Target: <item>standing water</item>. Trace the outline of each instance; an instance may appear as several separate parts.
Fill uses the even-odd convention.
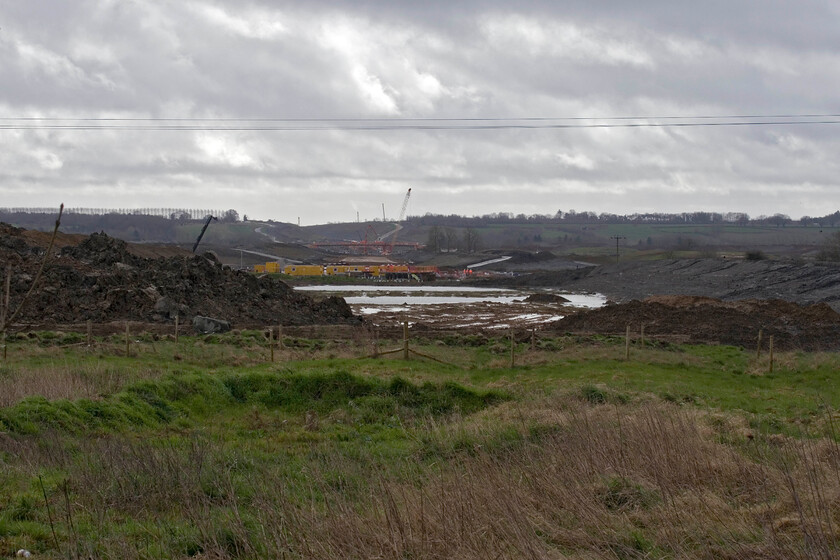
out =
[[[599,294],[575,294],[552,290],[526,291],[511,289],[450,286],[338,285],[330,286],[318,285],[296,287],[299,291],[328,296],[337,295],[345,298],[355,314],[366,316],[373,324],[389,324],[403,320],[444,328],[502,328],[512,326],[532,326],[560,319],[572,308],[595,308],[604,305],[606,298]],[[525,300],[533,293],[557,295],[569,301],[565,302],[534,303]]]

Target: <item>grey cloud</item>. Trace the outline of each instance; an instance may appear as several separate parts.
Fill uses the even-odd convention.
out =
[[[829,1],[785,2],[739,3],[532,1],[514,5],[508,2],[210,2],[63,2],[55,1],[5,3],[0,8],[0,111],[4,116],[258,118],[610,116],[633,115],[719,115],[836,112],[840,69],[837,6]],[[354,205],[364,217],[381,216],[381,203],[397,207],[407,187],[415,187],[409,213],[552,213],[559,208],[616,212],[706,210],[819,214],[834,210],[838,170],[835,125],[742,128],[316,132],[54,131],[0,131],[0,196],[6,205],[38,206],[63,202],[73,206],[194,206],[198,199],[213,207],[234,207],[253,217],[310,222],[355,218]]]

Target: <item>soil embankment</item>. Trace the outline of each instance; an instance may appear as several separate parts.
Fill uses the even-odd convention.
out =
[[[355,323],[359,322],[342,298],[331,298],[318,302],[303,294],[298,293],[281,281],[266,277],[259,277],[223,266],[210,254],[147,258],[155,251],[148,246],[134,246],[100,233],[89,236],[60,236],[42,277],[15,323],[45,327],[84,323],[89,320],[99,324],[121,321],[165,324],[173,322],[177,314],[184,323],[197,314],[227,320],[235,327]],[[49,238],[48,234],[29,232],[0,223],[0,263],[4,275],[8,263],[12,266],[10,309],[15,310],[37,275]]]
[[[692,296],[656,296],[641,301],[637,300],[573,314],[549,325],[546,330],[578,333],[623,334],[629,325],[634,336],[638,336],[643,325],[647,336],[693,343],[718,343],[755,348],[760,331],[766,346],[771,335],[778,350],[835,351],[840,349],[840,315],[825,303],[807,306],[776,299],[760,300],[755,299],[727,302],[712,298]]]
[[[779,299],[804,305],[825,303],[840,312],[840,265],[832,263],[802,263],[786,261],[749,261],[730,259],[671,259],[656,261],[639,261],[548,272],[538,272],[502,279],[492,284],[510,287],[552,287],[574,292],[598,292],[617,302],[625,302],[657,295],[685,295],[710,297],[728,301],[751,299]]]
[[[840,265],[832,263],[803,263],[788,261],[749,261],[729,259],[674,259],[656,261],[639,261],[566,270],[542,271],[500,279],[492,285],[523,288],[549,287],[571,292],[599,292],[615,303],[599,309],[573,313],[548,327],[552,331],[606,334],[623,334],[628,326],[637,334],[643,324],[648,335],[698,343],[720,343],[754,347],[760,330],[766,342],[772,335],[777,349],[840,350]]]

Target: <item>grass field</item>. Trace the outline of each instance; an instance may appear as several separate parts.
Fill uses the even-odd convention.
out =
[[[441,362],[397,354],[371,359],[372,341],[285,338],[273,361],[263,332],[245,331],[175,341],[142,335],[133,339],[129,357],[120,337],[100,339],[89,349],[79,335],[46,332],[14,338],[0,367],[0,556],[11,556],[20,548],[46,558],[831,558],[840,551],[840,449],[837,444],[835,411],[840,407],[840,357],[834,354],[779,354],[770,373],[769,357],[725,346],[633,345],[626,361],[624,340],[600,337],[545,337],[515,346],[515,367],[510,367],[510,344],[506,339],[452,334],[411,347]],[[383,348],[399,348],[400,341],[384,342]]]

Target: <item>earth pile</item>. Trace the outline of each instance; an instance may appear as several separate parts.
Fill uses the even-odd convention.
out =
[[[633,333],[638,333],[644,324],[645,334],[655,337],[671,337],[693,343],[718,343],[755,348],[760,330],[766,346],[768,338],[773,335],[775,347],[781,350],[834,351],[840,349],[840,315],[827,304],[804,305],[776,299],[763,300],[753,299],[726,302],[714,298],[695,296],[655,296],[646,299],[614,304],[568,316],[549,325],[549,330],[581,333],[624,334],[628,325]]]
[[[162,258],[148,258],[125,242],[100,233],[89,236],[60,236],[42,277],[17,319],[17,323],[32,323],[44,326],[91,322],[133,321],[151,323],[173,322],[177,314],[184,324],[197,314],[231,321],[234,327],[352,323],[359,322],[343,299],[334,297],[318,302],[307,296],[296,292],[282,281],[269,277],[259,277],[224,266],[210,253]],[[49,235],[43,234],[33,237],[31,232],[0,223],[0,272],[4,277],[7,266],[11,265],[11,309],[15,310],[35,278],[49,241]]]

